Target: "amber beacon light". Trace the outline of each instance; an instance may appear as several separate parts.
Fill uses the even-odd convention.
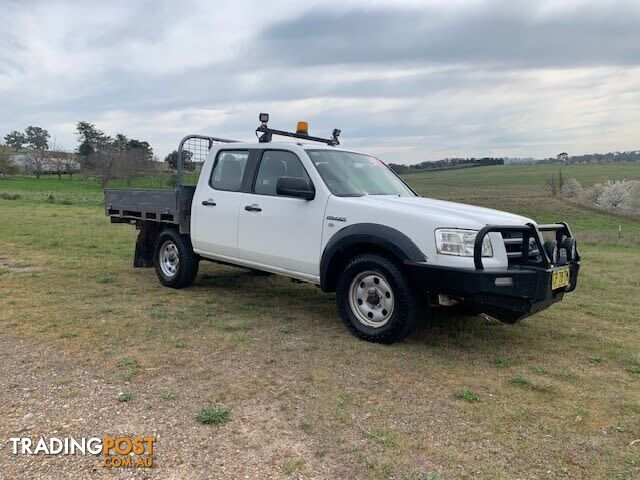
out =
[[[305,121],[298,121],[297,124],[296,132],[297,134],[301,134],[308,135],[308,123]]]

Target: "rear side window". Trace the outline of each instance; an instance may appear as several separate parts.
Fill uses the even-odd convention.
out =
[[[212,172],[210,183],[212,187],[219,190],[234,191],[240,191],[243,177],[249,153],[246,149],[243,151],[220,151],[217,156]]]
[[[269,195],[277,195],[277,180],[281,177],[295,177],[310,180],[308,175],[297,155],[288,151],[267,150],[263,153],[259,168],[256,177],[254,191],[256,194]]]

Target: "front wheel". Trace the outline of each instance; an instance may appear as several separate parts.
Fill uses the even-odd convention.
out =
[[[168,229],[159,234],[156,240],[154,252],[154,265],[158,278],[163,285],[172,288],[182,288],[192,284],[197,274],[199,263],[199,258],[193,251],[189,237],[171,229]]]
[[[375,254],[364,254],[355,257],[348,262],[338,281],[336,292],[339,311],[346,326],[353,334],[364,340],[381,343],[391,343],[401,340],[412,332],[418,323],[422,310],[422,303],[411,287],[405,275],[396,263],[389,259]]]

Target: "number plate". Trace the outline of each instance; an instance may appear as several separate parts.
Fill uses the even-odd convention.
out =
[[[552,290],[558,289],[569,285],[570,275],[570,271],[569,266],[565,268],[557,269],[552,272],[552,277],[551,282],[552,286]]]

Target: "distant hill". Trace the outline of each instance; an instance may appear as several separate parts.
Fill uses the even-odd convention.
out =
[[[556,157],[541,159],[530,157],[519,158],[515,157],[504,157],[496,158],[492,157],[476,158],[450,158],[434,161],[427,161],[412,165],[403,165],[390,163],[389,166],[395,171],[400,174],[404,174],[423,171],[442,170],[492,165],[531,164],[539,163],[552,164],[589,164],[623,162],[631,162],[640,161],[640,150],[617,152],[612,152],[601,154],[597,153],[581,155],[570,155],[562,154]]]

